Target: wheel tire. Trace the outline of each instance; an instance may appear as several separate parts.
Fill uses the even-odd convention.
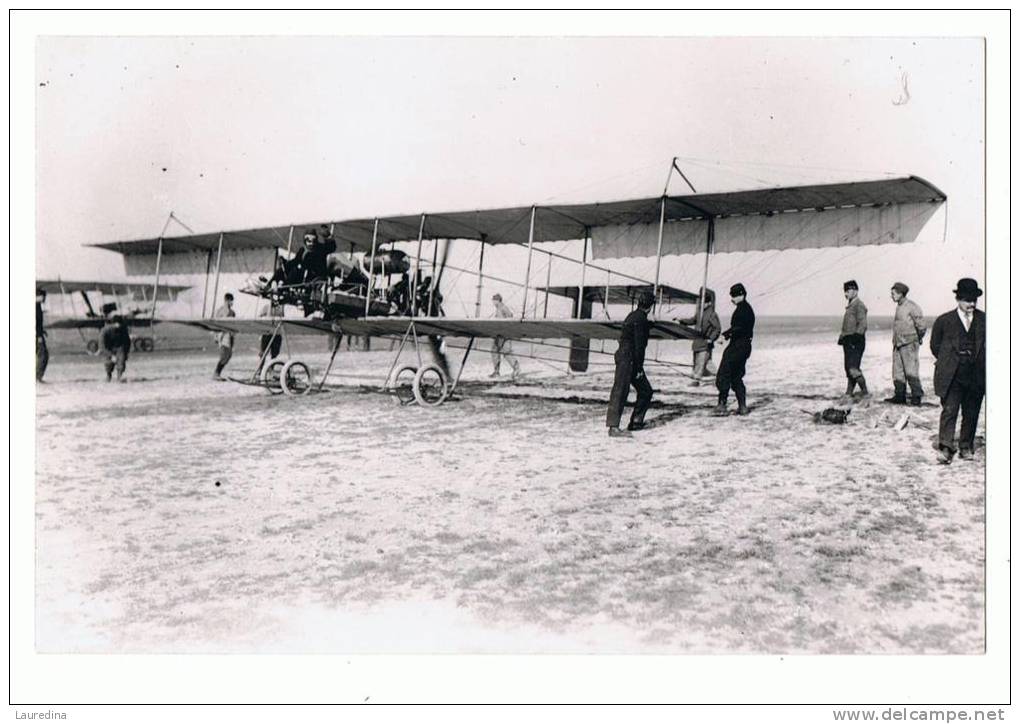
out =
[[[98,355],[100,351],[100,347],[98,341],[94,340],[88,340],[86,343],[86,351],[90,356],[94,356]]]
[[[280,381],[284,394],[294,396],[299,396],[308,394],[311,390],[313,386],[311,373],[308,367],[305,363],[298,360],[291,360],[284,365],[281,372]]]
[[[152,352],[154,348],[154,339],[150,337],[143,337],[139,339],[139,347],[142,352]]]
[[[414,387],[418,369],[415,365],[404,365],[395,371],[391,376],[387,384],[387,389],[401,405],[410,404],[415,401]]]
[[[427,365],[417,372],[414,379],[413,391],[418,404],[424,407],[437,407],[445,401],[449,393],[449,386],[445,375],[439,367],[434,365]]]
[[[131,340],[132,350],[136,352],[141,351],[141,338],[135,338]]]
[[[260,378],[261,382],[274,394],[279,394],[283,392],[282,381],[282,370],[286,364],[285,360],[275,359],[266,364],[261,373]]]

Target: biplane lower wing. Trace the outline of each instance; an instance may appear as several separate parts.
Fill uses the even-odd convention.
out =
[[[418,318],[398,317],[345,319],[334,321],[315,319],[273,318],[267,317],[255,319],[166,319],[162,321],[199,327],[212,332],[228,332],[236,334],[271,334],[280,327],[287,334],[339,333],[356,336],[400,336],[408,332],[413,322],[415,334],[470,338],[541,339],[619,339],[623,320],[590,320],[580,319],[538,320],[455,318]],[[689,327],[672,321],[652,321],[649,338],[668,340],[691,340],[699,338],[698,332]]]
[[[106,324],[107,320],[101,317],[85,317],[71,318],[63,318],[55,319],[45,324],[45,329],[100,329]],[[135,318],[129,317],[124,317],[124,321],[127,326],[131,328],[149,327],[155,324],[159,324],[163,320],[146,317]]]

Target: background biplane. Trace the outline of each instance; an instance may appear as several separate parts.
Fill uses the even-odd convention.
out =
[[[160,321],[152,318],[151,312],[154,301],[172,302],[191,287],[186,285],[154,285],[137,282],[50,280],[36,280],[36,289],[46,292],[47,329],[73,329],[78,331],[88,353],[94,355],[100,351],[97,337],[86,334],[86,330],[99,330],[105,323],[104,309],[108,312],[115,310],[133,330],[132,343],[134,351],[151,352],[156,346],[151,327]],[[82,305],[82,309],[77,309],[78,300]]]
[[[633,298],[640,289],[650,289],[659,302],[699,303],[698,296],[663,284],[659,276],[664,255],[704,254],[702,290],[708,287],[710,258],[715,253],[912,243],[947,197],[927,181],[911,176],[884,180],[655,197],[602,203],[522,206],[488,210],[413,214],[94,244],[123,255],[128,275],[175,274],[204,274],[214,279],[213,297],[215,301],[221,273],[272,270],[293,257],[296,231],[311,229],[337,247],[343,269],[359,269],[364,282],[353,286],[328,278],[295,290],[259,283],[253,291],[262,297],[287,302],[280,294],[295,294],[305,316],[217,319],[203,311],[202,318],[173,320],[215,331],[264,334],[335,334],[333,356],[317,385],[305,363],[297,359],[265,366],[262,383],[294,395],[321,388],[333,365],[341,335],[397,337],[401,342],[386,377],[388,390],[408,382],[416,400],[423,405],[440,405],[456,387],[463,365],[477,338],[538,341],[569,340],[573,370],[586,368],[590,339],[617,340],[622,322],[610,318],[608,305]],[[477,278],[473,314],[447,315],[442,307],[441,279],[448,268]],[[499,319],[482,317],[482,290],[485,282],[515,285],[522,291],[517,318]],[[485,271],[485,250],[505,245],[526,249],[522,280],[514,281]],[[424,359],[422,349],[435,350],[439,338],[467,338],[464,357],[455,377],[440,359]],[[595,264],[596,260],[654,257],[654,278],[642,279]],[[697,333],[659,313],[653,320],[652,339],[692,340]],[[473,242],[478,250],[477,270],[447,264],[451,244]],[[552,285],[550,275],[552,259],[569,261],[580,271],[577,283]],[[401,278],[415,291],[407,305],[398,302],[394,294],[397,257],[409,260]],[[570,317],[549,317],[550,296],[572,300]],[[557,245],[581,241],[580,259],[564,255]],[[543,254],[548,261],[545,280],[535,280],[535,257]],[[413,362],[401,365],[401,352],[410,344],[416,356]],[[592,317],[594,303],[603,304],[603,318]],[[431,261],[423,252],[424,242],[431,242]]]

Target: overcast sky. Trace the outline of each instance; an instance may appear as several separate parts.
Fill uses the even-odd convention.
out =
[[[699,192],[915,174],[949,195],[948,212],[937,212],[914,245],[843,249],[719,255],[712,260],[710,284],[719,290],[743,280],[760,314],[840,313],[843,279],[856,278],[873,313],[892,313],[887,289],[900,279],[930,315],[953,304],[951,289],[961,275],[983,279],[983,47],[980,39],[345,38],[52,38],[37,44],[37,277],[124,279],[120,256],[81,245],[157,235],[171,210],[197,232],[344,218],[558,202],[602,201],[661,194],[673,155]],[[702,264],[679,256],[663,263],[663,282],[696,290]],[[655,260],[614,263],[619,269],[651,278]],[[674,173],[670,193],[689,191]],[[566,282],[568,270],[557,268],[558,281]]]

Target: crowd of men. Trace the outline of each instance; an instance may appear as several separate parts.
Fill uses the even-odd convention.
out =
[[[957,454],[964,460],[973,458],[975,433],[985,388],[985,315],[975,305],[983,293],[975,279],[961,278],[954,290],[957,308],[938,317],[931,328],[930,349],[935,358],[934,389],[942,404],[936,460],[949,465]],[[755,316],[742,283],[731,285],[729,295],[734,308],[729,328],[722,331],[712,290],[702,289],[696,315],[679,321],[692,326],[698,334],[692,345],[693,357],[692,385],[698,385],[709,374],[714,345],[720,336],[728,341],[714,376],[718,397],[712,414],[727,416],[729,395],[732,390],[737,401],[736,415],[748,416],[747,391],[743,380],[752,350]],[[615,357],[615,374],[606,419],[609,437],[627,437],[646,426],[645,417],[654,392],[645,372],[645,354],[651,325],[648,315],[655,302],[651,291],[642,292],[635,308],[624,320]],[[885,403],[921,406],[924,393],[919,370],[919,349],[928,331],[921,308],[908,297],[910,287],[899,281],[889,289],[895,308],[891,354],[893,393]],[[868,309],[860,298],[858,282],[849,279],[842,287],[847,302],[837,342],[842,348],[847,387],[843,398],[848,403],[869,397],[868,385],[861,367],[866,347]],[[304,283],[329,277],[328,256],[337,246],[330,236],[319,237],[313,229],[304,235],[304,246],[294,258],[279,264],[271,282]],[[107,311],[99,337],[107,381],[124,381],[131,341],[126,321],[114,308]],[[396,299],[431,316],[442,315],[442,297],[429,276],[413,286],[405,273],[394,287]],[[38,289],[36,297],[36,380],[42,383],[49,359],[43,309],[46,293]],[[521,371],[509,340],[497,336],[492,346],[493,377],[500,377],[502,361],[510,365],[515,381]],[[213,377],[220,381],[234,351],[234,334],[225,331],[215,334],[219,354]],[[280,353],[280,337],[269,334],[260,339],[260,366]],[[631,386],[638,393],[628,425],[622,430],[621,419]],[[513,313],[497,293],[492,298],[495,318],[513,318]],[[233,294],[227,293],[215,316],[221,318],[235,317]],[[283,313],[278,305],[263,311],[272,314]],[[960,433],[956,435],[957,419],[962,417]]]
[[[962,460],[973,459],[977,423],[985,389],[985,315],[975,305],[983,293],[975,279],[960,278],[954,291],[956,308],[938,317],[931,328],[930,349],[935,358],[934,388],[942,404],[936,450],[939,464],[950,464],[957,453]],[[720,335],[728,341],[714,377],[718,395],[713,415],[729,415],[728,402],[730,390],[737,399],[737,416],[750,414],[743,379],[752,350],[755,316],[742,283],[731,286],[729,293],[734,309],[729,328],[722,332],[711,291],[703,289],[697,315],[679,321],[693,326],[700,336],[691,344],[694,356],[692,384],[698,385],[707,373],[714,343]],[[645,372],[645,354],[651,325],[648,315],[655,301],[651,292],[643,292],[635,308],[624,320],[615,357],[615,375],[605,423],[610,437],[629,437],[646,426],[645,416],[654,392]],[[891,357],[893,393],[886,403],[921,406],[924,393],[919,373],[919,350],[927,331],[922,309],[908,297],[910,287],[899,281],[889,291],[895,306]],[[871,396],[861,366],[866,344],[868,310],[859,297],[859,286],[854,279],[843,283],[846,305],[837,342],[843,349],[844,370],[847,382],[844,400],[849,403]],[[637,393],[627,429],[621,429],[621,418],[631,386]],[[961,416],[960,433],[956,435],[957,421]]]

